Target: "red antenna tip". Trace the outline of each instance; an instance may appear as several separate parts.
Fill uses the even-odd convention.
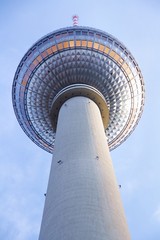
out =
[[[73,22],[73,26],[77,26],[78,24],[79,16],[78,15],[74,15],[72,18]]]

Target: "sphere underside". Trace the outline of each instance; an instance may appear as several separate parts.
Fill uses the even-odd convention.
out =
[[[80,27],[76,26],[60,30],[49,34],[34,44],[32,48],[27,52],[17,68],[13,84],[13,105],[18,120],[25,133],[39,146],[49,152],[53,152],[55,137],[55,133],[53,130],[50,117],[52,102],[56,95],[64,88],[70,85],[77,84],[85,84],[96,88],[104,97],[107,103],[109,111],[109,125],[105,131],[110,149],[113,149],[123,142],[136,126],[141,115],[144,103],[144,85],[142,76],[139,68],[135,60],[129,51],[124,46],[124,45],[110,35],[101,31],[90,28]]]

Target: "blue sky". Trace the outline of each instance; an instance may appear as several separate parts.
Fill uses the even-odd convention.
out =
[[[121,193],[131,235],[133,240],[160,240],[160,158],[159,160],[160,143],[159,137],[160,131],[160,80],[159,82],[160,63],[159,59],[160,53],[159,45],[160,39],[160,4],[159,0],[124,0],[118,1],[98,0],[79,1],[31,0],[25,1],[13,0],[2,0],[0,3],[0,44],[1,48],[0,57],[0,98],[0,124],[1,128],[0,141],[0,233],[0,239],[13,240],[33,240],[38,239],[40,225],[44,203],[44,194],[46,191],[51,160],[51,155],[39,148],[24,134],[17,121],[12,107],[11,90],[14,74],[21,59],[30,46],[36,41],[44,35],[56,29],[72,25],[71,16],[76,13],[80,16],[79,25],[95,27],[110,33],[126,45],[138,62],[145,80],[146,90],[146,99],[144,113],[138,126],[128,140],[111,153],[118,181],[122,186]]]

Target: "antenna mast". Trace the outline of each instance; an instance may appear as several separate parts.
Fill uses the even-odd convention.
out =
[[[73,26],[77,26],[78,24],[79,16],[78,15],[74,15],[72,18],[73,22]]]

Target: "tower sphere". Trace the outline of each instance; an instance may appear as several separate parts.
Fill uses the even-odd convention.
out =
[[[122,143],[131,133],[137,124],[143,111],[144,99],[144,84],[142,75],[137,63],[132,55],[122,43],[108,33],[93,28],[87,27],[74,26],[55,31],[43,37],[33,45],[23,57],[19,65],[15,74],[12,91],[13,103],[14,110],[20,125],[29,138],[39,146],[52,154],[54,148],[55,134],[55,128],[53,127],[52,118],[54,114],[52,107],[53,103],[59,99],[59,104],[61,104],[62,98],[58,98],[67,88],[71,89],[68,94],[68,90],[62,99],[73,97],[75,93],[72,89],[79,87],[77,95],[85,95],[90,97],[91,88],[98,92],[106,103],[109,110],[109,123],[105,131],[109,147],[112,150]],[[99,106],[103,117],[103,108],[100,101]],[[95,94],[92,101],[98,102]]]

